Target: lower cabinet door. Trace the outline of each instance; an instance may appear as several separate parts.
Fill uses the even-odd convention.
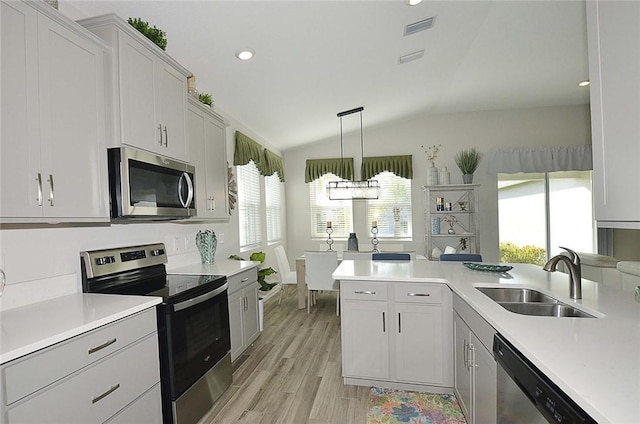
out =
[[[257,283],[247,288],[244,291],[245,304],[244,319],[245,343],[247,346],[253,342],[259,335],[258,297]]]
[[[496,362],[492,355],[472,333],[471,336],[471,342],[474,348],[473,355],[474,365],[473,370],[474,374],[473,407],[473,419],[475,423],[492,423],[497,422],[497,384],[496,377],[497,367]]]
[[[455,359],[454,363],[455,383],[455,393],[460,403],[462,409],[469,423],[472,423],[471,408],[472,396],[471,398],[472,382],[471,373],[468,365],[470,329],[466,324],[458,315],[454,313],[454,341]]]
[[[439,305],[423,305],[398,303],[394,305],[395,335],[395,344],[396,379],[402,381],[436,385],[443,384],[444,375],[443,370],[443,335],[442,310]]]
[[[343,325],[342,332],[343,361],[344,367],[343,372],[345,377],[381,379],[386,379],[390,378],[389,361],[389,320],[387,302],[361,302],[343,301],[342,320]]]
[[[228,298],[229,306],[230,336],[231,346],[231,357],[232,361],[236,359],[245,348],[244,337],[244,317],[243,317],[244,301],[243,290],[239,290],[231,294],[230,293]]]

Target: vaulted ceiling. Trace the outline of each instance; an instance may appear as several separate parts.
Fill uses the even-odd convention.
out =
[[[81,17],[114,12],[123,18],[139,17],[167,32],[167,52],[196,76],[198,91],[212,94],[215,104],[275,147],[285,149],[338,134],[338,112],[361,106],[365,107],[363,117],[365,127],[420,114],[583,104],[589,103],[589,90],[576,84],[588,78],[585,8],[585,0],[529,1],[443,1],[427,0],[416,6],[408,6],[405,1],[269,1],[111,1],[76,0],[65,2]],[[405,26],[434,16],[433,28],[404,36]],[[234,54],[244,48],[255,50],[254,58],[243,63]],[[422,50],[423,57],[399,65],[399,57]]]

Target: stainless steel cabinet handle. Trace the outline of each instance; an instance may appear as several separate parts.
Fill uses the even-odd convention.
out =
[[[115,384],[117,385],[112,386],[106,391],[100,395],[92,398],[92,404],[94,404],[98,402],[107,396],[112,393],[120,387],[120,384]]]
[[[429,297],[431,295],[428,293],[407,293],[407,296],[425,297]]]
[[[48,181],[50,185],[50,191],[49,198],[50,206],[54,206],[54,186],[53,175],[49,173],[49,177]]]
[[[6,282],[6,277],[5,273],[1,268],[0,271],[0,296],[2,296],[2,294],[5,288]]]
[[[165,147],[168,147],[168,134],[166,124],[164,128],[165,138]]]
[[[160,138],[159,141],[159,145],[161,146],[163,145],[162,134],[162,126],[160,123],[158,127],[159,131]]]
[[[401,333],[401,313],[398,313],[398,333]]]
[[[467,340],[463,340],[463,361],[466,368],[468,369],[468,344]]]
[[[243,283],[249,280],[249,279],[247,276],[245,279],[244,277],[241,281],[241,283]]]
[[[476,362],[475,357],[476,349],[474,345],[472,344],[470,344],[470,356],[471,358],[470,363],[470,367],[478,367],[478,365]]]
[[[38,184],[38,196],[37,200],[38,206],[42,206],[43,202],[43,198],[42,181],[41,173],[38,173],[36,179],[36,180]]]
[[[374,291],[356,291],[353,293],[358,294],[374,295],[377,293]]]
[[[386,332],[386,327],[385,312],[382,312],[382,320],[383,328],[383,332]]]
[[[88,349],[88,354],[92,354],[105,348],[116,342],[117,338],[113,338],[98,346],[91,348]]]

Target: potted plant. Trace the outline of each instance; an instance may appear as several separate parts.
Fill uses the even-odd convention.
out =
[[[264,292],[269,291],[277,284],[275,283],[269,283],[265,281],[266,277],[277,273],[277,271],[270,267],[266,268],[261,268],[259,265],[258,270],[257,279],[260,286],[259,290]],[[266,255],[264,252],[253,252],[248,260],[257,262],[264,263]],[[237,255],[231,255],[227,258],[235,260],[244,260],[243,258]]]
[[[155,26],[151,27],[148,22],[144,21],[140,18],[129,18],[128,23],[136,29],[160,48],[165,51],[167,44],[166,33],[156,27]]]
[[[471,149],[461,151],[456,154],[454,158],[455,162],[459,168],[463,175],[463,182],[466,184],[471,184],[473,181],[473,174],[476,170],[483,155],[475,148],[469,148]]]
[[[198,97],[200,102],[209,106],[210,107],[212,107],[213,102],[212,101],[212,97],[210,94],[206,93],[199,93],[199,97]]]

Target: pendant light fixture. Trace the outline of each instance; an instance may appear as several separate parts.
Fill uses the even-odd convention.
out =
[[[357,200],[378,199],[380,189],[378,180],[363,180],[353,181],[344,179],[339,181],[330,181],[327,186],[327,192],[330,200]],[[363,134],[362,113],[365,107],[359,107],[351,110],[338,113],[337,115],[340,119],[340,135],[341,157],[341,166],[343,169],[343,133],[342,118],[353,113],[360,113],[360,131],[361,159],[363,162]]]

